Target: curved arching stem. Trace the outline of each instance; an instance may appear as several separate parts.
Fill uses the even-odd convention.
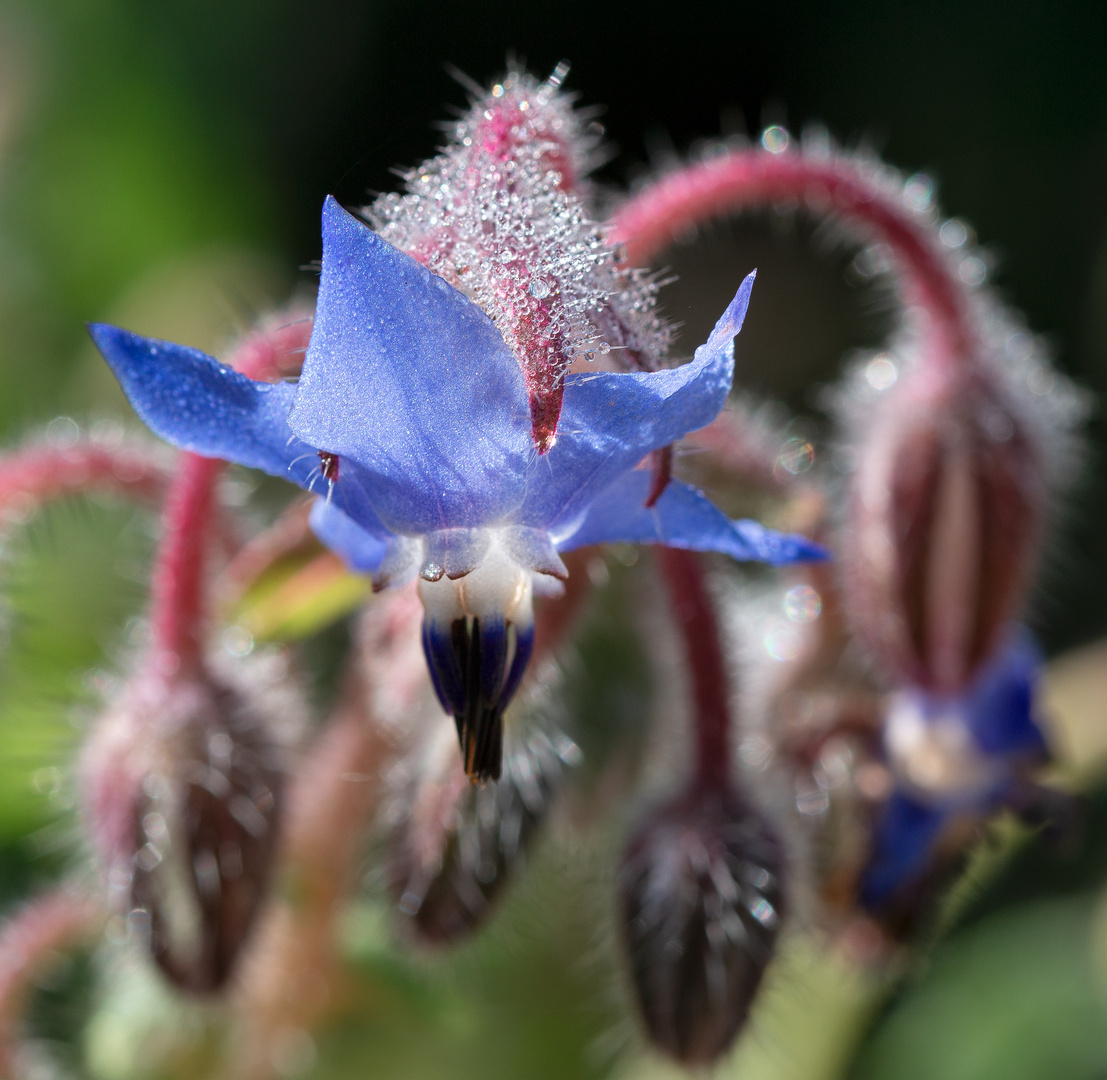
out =
[[[28,446],[0,459],[0,523],[7,516],[22,518],[48,501],[95,490],[106,491],[142,502],[156,502],[162,497],[170,476],[170,470],[145,448],[110,448],[92,440],[81,440],[71,446],[62,448],[42,444]]]
[[[816,213],[838,219],[859,229],[869,240],[885,244],[894,257],[906,305],[921,308],[928,316],[926,356],[938,363],[962,364],[972,356],[976,344],[964,286],[955,276],[932,231],[903,203],[899,190],[883,183],[862,163],[847,157],[815,158],[795,152],[774,153],[748,148],[685,167],[664,177],[624,203],[611,220],[610,243],[624,245],[630,262],[647,264],[667,246],[699,225],[738,211],[801,201]]]
[[[20,1076],[20,1050],[24,1009],[37,979],[67,951],[85,940],[92,940],[100,930],[106,918],[104,907],[91,897],[83,894],[70,885],[64,885],[33,900],[9,918],[0,929],[0,1075],[15,1080]]]

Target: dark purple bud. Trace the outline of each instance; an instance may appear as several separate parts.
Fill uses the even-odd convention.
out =
[[[86,750],[83,764],[85,818],[105,869],[115,905],[126,915],[131,932],[143,939],[157,965],[178,987],[196,993],[212,993],[226,984],[267,892],[275,846],[278,802],[283,776],[279,750],[240,694],[207,678],[169,679],[148,675],[135,681],[117,707],[105,716]]]
[[[626,851],[618,879],[620,912],[636,995],[650,1040],[662,1051],[688,1066],[714,1063],[727,1049],[740,1031],[774,950],[783,914],[783,854],[780,842],[763,819],[732,791],[692,792],[651,812]]]
[[[579,748],[562,733],[533,733],[522,746],[509,747],[499,783],[480,787],[471,784],[452,753],[444,759],[449,765],[441,772],[423,776],[408,815],[391,837],[390,886],[408,930],[425,943],[444,946],[462,938],[482,924],[546,816],[558,792],[566,768],[580,760]]]

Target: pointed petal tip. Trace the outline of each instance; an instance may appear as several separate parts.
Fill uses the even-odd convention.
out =
[[[331,237],[336,237],[344,232],[348,234],[353,229],[359,234],[367,234],[373,240],[383,243],[372,229],[358,214],[344,208],[333,195],[328,194],[325,199],[322,211],[322,233],[324,241]]]
[[[787,565],[795,563],[826,562],[832,560],[832,554],[826,547],[799,534],[768,534],[763,547],[762,559],[772,565]]]
[[[715,326],[708,341],[709,346],[722,344],[730,341],[740,332],[744,323],[752,290],[758,270],[754,269],[742,281],[733,299]]]
[[[832,552],[824,546],[801,535],[795,534],[787,534],[784,538],[784,546],[792,553],[789,561],[818,562],[827,562],[832,560],[833,556]]]
[[[125,343],[130,343],[137,339],[139,335],[112,324],[95,322],[87,322],[86,327],[93,342],[101,352],[108,359],[107,353]]]
[[[830,561],[832,553],[822,545],[802,535],[778,533],[754,520],[741,519],[730,522],[734,534],[748,553],[744,556],[731,552],[737,558],[745,558],[764,562],[770,565],[781,566],[797,563]]]

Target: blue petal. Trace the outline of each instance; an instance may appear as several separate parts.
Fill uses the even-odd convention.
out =
[[[927,869],[934,846],[951,815],[948,810],[921,804],[899,791],[894,791],[883,808],[876,826],[873,844],[874,850],[860,884],[860,898],[863,905],[870,910],[879,909],[887,899],[921,877]]]
[[[250,466],[308,487],[313,477],[319,480],[319,461],[314,448],[298,440],[288,428],[286,420],[296,389],[292,384],[255,382],[198,350],[145,337],[107,324],[90,324],[92,338],[116,376],[137,414],[156,434],[185,450]]]
[[[92,324],[89,328],[93,340],[112,369],[139,417],[157,434],[181,449],[255,468],[290,481],[309,491],[327,490],[316,448],[300,440],[290,429],[286,420],[297,390],[294,384],[255,382],[196,349],[141,336],[110,325]],[[371,478],[352,461],[339,460],[339,477],[330,491],[331,501],[370,531],[386,532],[370,502]]]
[[[299,436],[319,448],[357,462],[370,474],[373,503],[383,520],[395,532],[417,534],[448,527],[478,526],[504,517],[522,502],[528,458],[533,457],[528,400],[521,368],[490,319],[456,289],[390,245],[328,198],[323,211],[323,261],[321,286],[312,337],[289,424]]]
[[[970,730],[982,751],[993,756],[1044,753],[1048,748],[1034,717],[1035,684],[1043,663],[1041,652],[1029,631],[1020,627],[987,666],[965,696],[965,712]]]
[[[424,619],[422,626],[422,642],[426,661],[436,695],[446,712],[455,716],[464,714],[467,706],[468,696],[465,673],[461,668],[450,625]]]
[[[524,504],[515,518],[520,524],[557,531],[581,515],[599,494],[621,474],[633,468],[649,451],[662,447],[711,422],[726,402],[733,376],[733,339],[742,326],[755,274],[748,275],[706,343],[697,350],[693,361],[683,367],[648,373],[608,374],[576,374],[567,376],[556,441],[550,452],[534,461]]]
[[[804,537],[777,533],[753,521],[731,521],[699,491],[678,481],[671,481],[652,509],[644,506],[653,479],[651,471],[639,469],[626,474],[609,487],[593,505],[576,531],[557,545],[561,552],[593,544],[623,541],[635,543],[660,543],[668,546],[722,552],[738,560],[758,560],[776,565],[827,558],[826,550]]]
[[[341,557],[351,570],[362,573],[374,573],[381,563],[392,537],[387,531],[371,532],[357,524],[354,520],[327,499],[318,498],[312,507],[309,518],[311,528],[322,543]]]

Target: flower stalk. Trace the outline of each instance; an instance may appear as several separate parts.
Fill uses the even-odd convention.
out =
[[[13,1080],[32,1075],[24,1066],[21,1041],[23,1012],[36,979],[59,959],[59,954],[71,949],[98,933],[105,919],[105,910],[94,899],[79,892],[70,885],[64,885],[37,898],[7,920],[0,930],[0,1075]]]
[[[930,318],[928,356],[938,363],[960,366],[971,361],[977,342],[962,283],[953,276],[945,254],[902,199],[902,190],[882,185],[874,167],[843,157],[817,159],[805,154],[744,149],[676,171],[627,201],[612,218],[611,242],[625,245],[629,261],[639,265],[652,261],[664,248],[703,223],[747,209],[801,201],[817,212],[828,213],[860,229],[871,240],[888,245],[900,271],[905,306],[920,306]]]
[[[49,501],[95,490],[103,490],[141,502],[155,503],[163,495],[170,475],[166,467],[145,449],[107,447],[94,440],[84,439],[69,447],[32,445],[0,459],[0,518],[23,518],[31,511]]]
[[[701,557],[697,553],[663,546],[657,553],[669,594],[672,611],[682,640],[687,668],[691,677],[694,714],[695,749],[694,784],[698,789],[722,791],[730,787],[730,754],[731,750],[729,688],[718,623],[705,578]]]

